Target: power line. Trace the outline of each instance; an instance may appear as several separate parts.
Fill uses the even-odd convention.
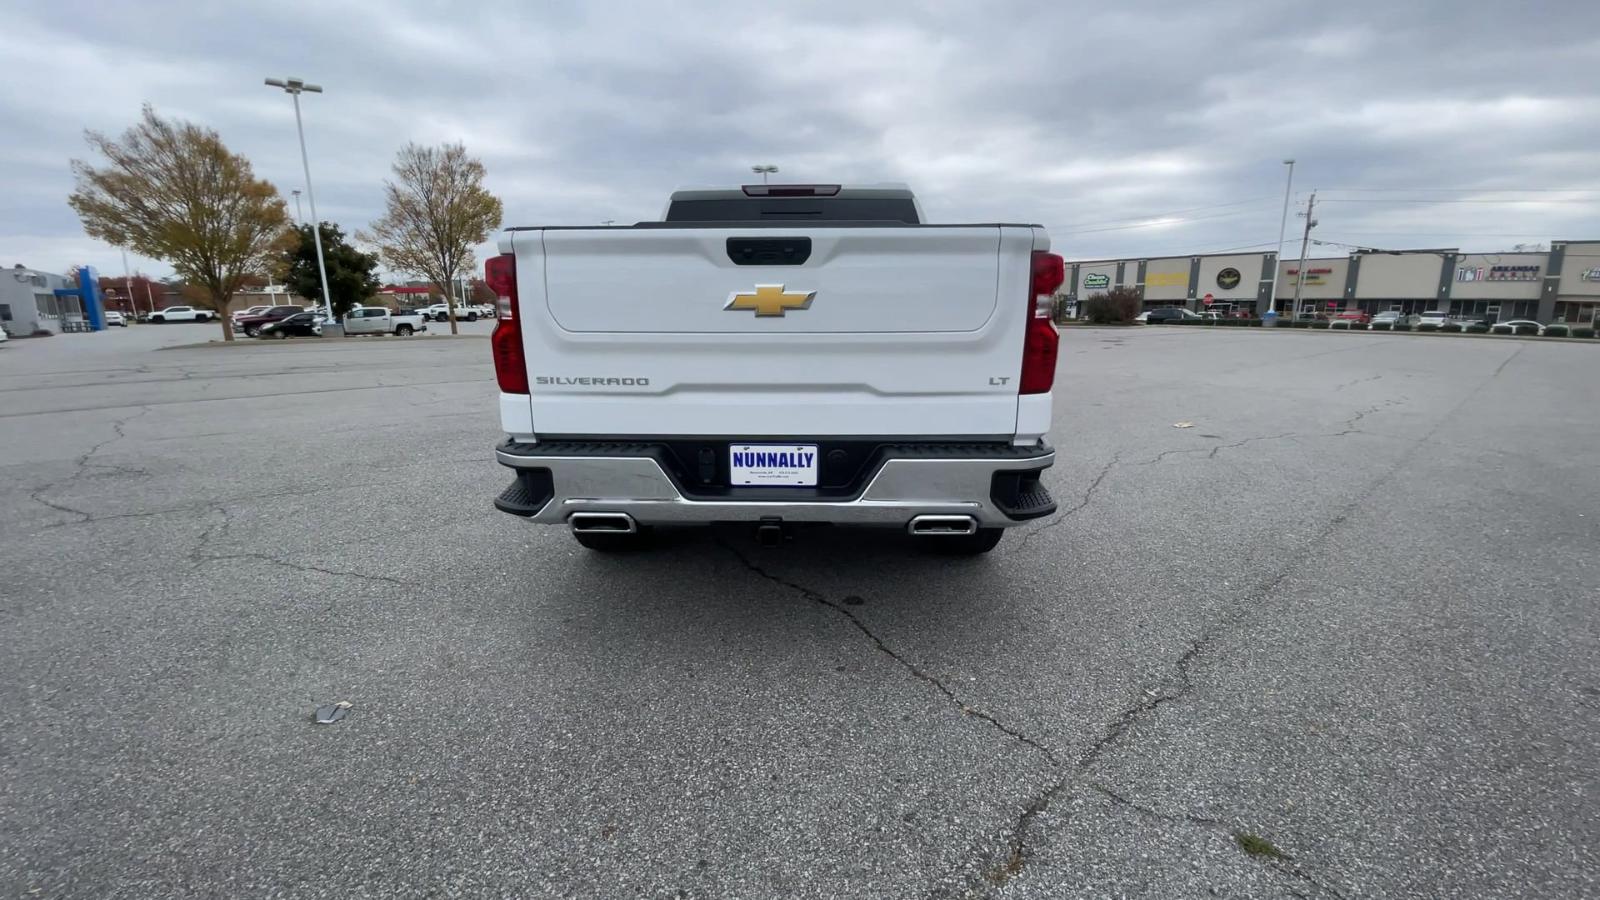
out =
[[[1600,198],[1535,199],[1531,198],[1511,198],[1499,199],[1465,198],[1430,199],[1418,198],[1372,199],[1364,198],[1326,198],[1321,202],[1395,204],[1409,203],[1422,204],[1450,204],[1465,203],[1488,204],[1552,204],[1557,203],[1580,204],[1593,204],[1600,202]]]
[[[1108,220],[1076,223],[1068,223],[1059,227],[1068,228],[1091,228],[1103,225],[1111,225],[1127,222],[1144,222],[1150,220],[1192,212],[1196,212],[1261,203],[1265,200],[1270,200],[1275,198],[1265,197],[1208,205]]]
[[[1587,189],[1561,188],[1416,188],[1390,187],[1378,187],[1376,188],[1328,188],[1324,190],[1340,192],[1393,192],[1416,193],[1589,193],[1600,193],[1600,188]]]
[[[1195,222],[1229,218],[1249,213],[1245,210],[1236,210],[1231,212],[1205,216],[1193,216],[1185,218],[1173,218],[1151,217],[1147,220],[1125,225],[1113,225],[1095,228],[1063,229],[1057,226],[1049,226],[1051,234],[1081,234],[1128,230],[1143,228],[1173,226]]]

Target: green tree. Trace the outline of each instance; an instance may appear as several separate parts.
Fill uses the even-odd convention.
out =
[[[467,154],[463,144],[447,144],[437,148],[409,144],[398,153],[393,169],[396,181],[386,181],[386,210],[371,226],[371,234],[361,236],[376,245],[389,268],[427,278],[446,298],[452,334],[457,332],[455,304],[451,283],[457,278],[470,273],[474,266],[473,247],[486,240],[490,232],[500,226],[503,209],[501,201],[482,187],[486,171],[481,162]]]
[[[363,304],[373,297],[381,284],[376,271],[380,261],[375,254],[364,253],[348,243],[341,229],[332,223],[321,222],[320,229],[330,297],[335,316],[342,319],[352,307]],[[321,285],[314,239],[310,224],[294,228],[295,241],[284,253],[285,283],[293,293],[320,303],[322,298]]]
[[[285,204],[271,183],[255,178],[248,159],[229,151],[216,132],[187,122],[160,118],[151,106],[144,105],[141,120],[117,141],[95,131],[86,132],[86,142],[106,160],[100,167],[76,159],[71,163],[77,182],[68,202],[79,216],[89,236],[168,262],[182,280],[205,291],[206,303],[217,311],[225,341],[234,339],[228,309],[246,276],[270,274],[290,236]]]

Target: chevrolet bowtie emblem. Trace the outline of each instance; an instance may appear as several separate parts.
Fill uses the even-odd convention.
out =
[[[816,291],[802,292],[785,292],[783,284],[771,285],[756,285],[753,292],[732,292],[724,310],[754,310],[756,317],[784,317],[787,310],[803,310],[808,308],[815,296]]]

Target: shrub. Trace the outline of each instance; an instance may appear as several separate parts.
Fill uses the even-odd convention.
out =
[[[1517,325],[1513,326],[1513,333],[1519,335],[1537,335],[1539,331],[1538,327],[1533,325]]]
[[[1139,313],[1142,302],[1137,291],[1126,287],[1117,287],[1105,292],[1091,294],[1084,302],[1085,316],[1092,324],[1132,324],[1134,319]]]
[[[1554,337],[1565,337],[1569,336],[1570,330],[1568,326],[1563,324],[1552,324],[1544,327],[1543,336]]]
[[[1511,326],[1503,324],[1495,324],[1490,331],[1495,334],[1512,334],[1513,330]]]
[[[1480,322],[1467,325],[1464,329],[1465,333],[1478,334],[1485,334],[1489,332],[1490,328],[1487,324]]]
[[[1243,320],[1245,325],[1249,327],[1262,327],[1265,322],[1261,319],[1251,319],[1249,320]]]
[[[1571,336],[1578,338],[1595,338],[1597,333],[1596,329],[1592,327],[1578,327],[1571,330]]]
[[[1413,326],[1407,323],[1395,322],[1393,325],[1391,330],[1398,332],[1408,332],[1413,330]]]
[[[1326,320],[1316,320],[1309,323],[1309,327],[1316,329],[1330,329],[1331,323]]]
[[[1440,324],[1433,322],[1422,322],[1415,325],[1415,330],[1421,332],[1426,331],[1431,332],[1440,330]]]
[[[1311,322],[1308,320],[1297,320],[1292,323],[1292,327],[1297,328],[1307,328],[1311,326]]]
[[[1382,331],[1388,331],[1392,330],[1394,323],[1390,321],[1371,322],[1370,328],[1371,330]]]
[[[1442,332],[1455,333],[1461,333],[1463,329],[1461,324],[1453,322],[1442,324],[1438,330]]]

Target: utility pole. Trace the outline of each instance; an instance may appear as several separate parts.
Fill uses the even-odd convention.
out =
[[[1294,296],[1294,320],[1298,320],[1300,315],[1302,291],[1305,279],[1306,269],[1306,257],[1311,229],[1317,224],[1313,214],[1316,198],[1316,193],[1314,189],[1309,197],[1306,212],[1299,214],[1305,218],[1305,222]]]

